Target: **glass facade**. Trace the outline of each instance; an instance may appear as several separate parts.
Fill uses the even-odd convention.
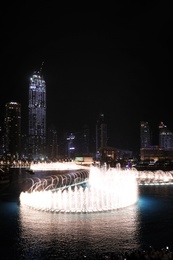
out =
[[[38,72],[34,72],[33,76],[30,78],[29,93],[29,134],[29,158],[35,160],[39,160],[45,158],[46,154],[46,85],[45,81],[41,75],[39,70]]]

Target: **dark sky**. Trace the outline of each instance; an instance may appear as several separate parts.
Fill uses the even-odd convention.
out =
[[[22,108],[22,120],[23,130],[27,124],[29,78],[35,70],[39,70],[44,60],[42,71],[47,87],[47,123],[55,125],[59,133],[66,130],[71,131],[79,131],[86,123],[95,132],[95,124],[99,114],[104,113],[108,128],[108,144],[115,147],[135,150],[139,148],[140,120],[148,121],[154,133],[154,141],[157,145],[157,130],[159,122],[163,121],[173,132],[173,106],[172,89],[173,83],[172,72],[173,44],[172,1],[147,1],[142,4],[137,1],[133,3],[128,3],[115,4],[112,12],[91,13],[87,12],[65,12],[66,9],[59,8],[50,1],[43,1],[37,6],[29,1],[18,5],[8,3],[1,12],[1,105],[1,116],[2,118],[5,103],[11,101],[21,102]]]

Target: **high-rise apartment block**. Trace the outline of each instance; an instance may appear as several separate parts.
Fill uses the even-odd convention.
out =
[[[148,122],[141,121],[140,124],[140,148],[149,148],[151,145],[151,141],[150,130]]]
[[[9,161],[15,160],[19,160],[21,157],[21,104],[20,104],[16,102],[7,102],[5,106],[5,110],[4,129],[4,137],[5,149],[5,153],[6,159],[11,160]]]
[[[34,72],[34,73],[30,79],[29,90],[29,128],[28,132],[29,150],[29,158],[33,160],[39,160],[45,158],[46,154],[46,84],[41,74],[41,69],[40,71]]]

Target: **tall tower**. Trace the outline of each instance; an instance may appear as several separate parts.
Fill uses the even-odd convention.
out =
[[[58,157],[58,148],[57,135],[57,131],[53,125],[52,125],[48,128],[47,141],[47,149],[48,157],[52,160],[57,159]]]
[[[141,121],[140,124],[140,148],[149,148],[151,145],[150,130],[148,122]]]
[[[33,160],[37,160],[44,159],[46,156],[46,84],[41,74],[41,67],[40,71],[35,71],[30,79],[29,90],[29,133],[28,131],[29,137],[29,158]]]
[[[99,116],[99,117],[96,123],[96,159],[99,159],[100,157],[99,150],[102,149],[102,148],[107,146],[107,124],[105,122],[104,118],[104,114],[101,113]]]
[[[5,150],[6,158],[11,161],[21,159],[21,104],[20,104],[16,102],[7,102],[5,106],[5,117],[4,121],[5,131]]]

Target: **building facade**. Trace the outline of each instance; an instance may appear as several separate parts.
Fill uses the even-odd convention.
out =
[[[58,157],[59,156],[58,151],[58,142],[57,131],[55,127],[56,126],[51,125],[48,129],[47,134],[47,154],[49,159],[52,160],[56,160]]]
[[[5,106],[5,113],[4,126],[4,130],[5,156],[7,160],[11,161],[15,160],[19,160],[21,157],[21,104],[20,104],[16,102],[7,102]]]
[[[151,145],[151,141],[150,130],[148,122],[141,121],[140,124],[140,148],[149,148]]]
[[[36,160],[38,160],[45,159],[46,155],[46,84],[41,74],[41,70],[33,73],[32,77],[30,78],[29,91],[29,103],[28,107],[29,111],[29,120],[28,139],[29,153],[28,155],[29,159]]]
[[[96,159],[100,159],[100,153],[99,151],[103,149],[105,147],[107,147],[107,124],[105,122],[104,115],[102,112],[99,116],[99,117],[96,123]]]
[[[173,159],[173,134],[163,122],[160,123],[158,128],[159,132],[159,143],[158,145],[154,145],[150,144],[150,131],[149,127],[148,122],[141,122],[141,141],[140,156],[140,160],[143,161],[149,162],[154,161],[154,162],[159,161],[172,161]]]
[[[173,134],[163,122],[161,122],[159,126],[159,147],[163,148],[164,149],[170,151],[168,150],[172,150],[173,152]]]

